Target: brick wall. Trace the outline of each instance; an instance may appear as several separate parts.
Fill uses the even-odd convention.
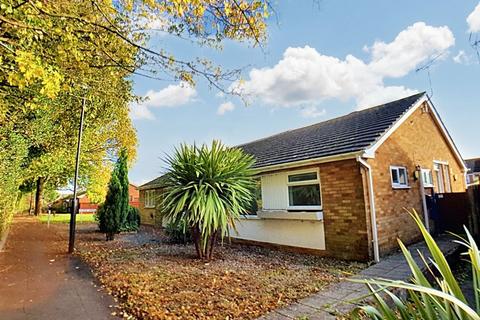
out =
[[[354,159],[340,161],[280,170],[276,172],[300,170],[319,167],[324,225],[326,250],[315,251],[315,254],[334,257],[349,260],[370,260],[371,238],[367,225],[369,220],[367,216],[368,198],[364,193],[364,183],[365,178],[362,174],[358,162]],[[303,251],[300,247],[298,251]]]
[[[320,175],[323,206],[326,248],[328,255],[344,259],[367,260],[369,257],[369,249],[370,245],[369,236],[369,232],[367,226],[367,212],[364,192],[363,179],[358,162],[352,159],[328,163],[320,164]]]
[[[141,224],[153,225],[157,225],[159,219],[158,218],[159,213],[158,212],[156,208],[146,208],[145,205],[145,191],[147,190],[140,190],[139,193],[139,207],[141,222]],[[156,195],[159,195],[161,191],[158,188],[156,191]]]
[[[433,160],[448,161],[450,168],[450,178],[453,192],[463,192],[466,188],[461,167],[435,123],[430,112],[425,112],[422,108],[418,108],[376,151],[375,158],[367,161],[372,166],[376,206],[377,223],[380,249],[381,254],[398,248],[397,237],[408,244],[420,238],[418,230],[411,218],[404,208],[410,209],[415,208],[419,214],[423,216],[420,188],[420,181],[414,179],[414,172],[418,164],[425,169],[431,169],[433,174]],[[410,189],[393,189],[391,184],[390,165],[407,166]]]

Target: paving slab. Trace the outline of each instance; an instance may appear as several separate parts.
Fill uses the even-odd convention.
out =
[[[100,320],[117,319],[110,314],[116,310],[109,307],[115,305],[113,299],[97,287],[92,276],[89,268],[76,258],[66,254],[66,244],[67,234],[60,234],[53,228],[49,228],[34,218],[19,217],[14,219],[7,241],[0,255],[0,320],[43,320],[48,319],[91,320]]]
[[[365,284],[351,282],[351,280],[379,278],[408,281],[411,277],[411,273],[402,253],[398,252],[382,259],[379,263],[375,264],[353,276],[331,285],[321,291],[303,299],[289,306],[273,311],[260,319],[306,319],[310,320],[321,319],[333,319],[338,315],[346,314],[350,312],[362,303],[372,301],[368,299],[369,291]],[[456,254],[460,249],[460,245],[454,242],[448,237],[444,236],[437,239],[437,243],[446,257]],[[419,242],[408,247],[413,257],[421,267],[424,266],[421,256],[417,253],[420,251],[428,262],[428,248],[424,242]]]

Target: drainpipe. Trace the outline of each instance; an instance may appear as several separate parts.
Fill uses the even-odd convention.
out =
[[[368,174],[367,179],[368,179],[369,201],[370,207],[371,223],[373,243],[374,259],[375,263],[380,261],[379,252],[378,236],[377,229],[376,212],[375,205],[374,192],[373,185],[372,170],[371,166],[364,160],[360,157],[357,157],[357,161],[367,170]]]
[[[424,184],[422,172],[420,166],[417,166],[417,171],[419,175],[420,185],[420,192],[422,200],[422,206],[424,214],[424,223],[427,230],[430,234],[429,217],[428,210],[426,201],[426,197]]]

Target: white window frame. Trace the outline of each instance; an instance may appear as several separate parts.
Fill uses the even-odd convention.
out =
[[[287,210],[322,210],[323,201],[322,196],[320,178],[320,174],[318,169],[304,169],[306,170],[291,171],[286,174],[287,198]],[[318,184],[320,193],[320,205],[316,206],[317,205],[295,206],[290,206],[290,199],[289,186],[311,185],[313,184]],[[305,174],[306,173],[316,173],[317,178],[314,180],[299,181],[293,182],[289,182],[289,176],[301,174]]]
[[[450,193],[452,190],[452,188],[450,176],[450,167],[448,161],[435,160],[433,161],[434,165],[434,170],[436,173],[437,182],[438,190],[435,191],[438,193]],[[441,182],[439,178],[439,177],[441,177]]]
[[[409,183],[408,171],[406,167],[404,166],[390,166],[390,173],[392,188],[397,189],[408,189],[410,188]],[[406,180],[405,184],[393,182],[393,176],[392,171],[395,170],[397,171],[397,176],[400,177],[399,170],[402,170],[400,169],[405,170],[405,176]]]
[[[421,171],[421,178],[423,182],[423,186],[426,188],[429,188],[434,187],[432,171],[431,169],[426,169],[422,168]],[[430,182],[425,180],[425,175],[429,176]]]
[[[145,208],[155,208],[155,190],[145,190],[145,194],[144,205]]]

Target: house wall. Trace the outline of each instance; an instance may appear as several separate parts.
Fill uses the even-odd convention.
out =
[[[135,207],[139,208],[139,188],[132,184],[129,184],[129,205]]]
[[[425,169],[431,169],[433,174],[433,160],[439,160],[448,162],[450,169],[450,178],[453,192],[463,192],[466,188],[464,176],[461,166],[456,159],[453,152],[442,135],[434,120],[430,111],[426,112],[421,106],[376,150],[375,158],[367,161],[372,167],[376,207],[376,211],[380,253],[384,254],[398,248],[397,237],[406,243],[411,243],[420,238],[418,229],[405,209],[414,209],[423,217],[422,203],[420,189],[420,180],[414,180],[414,174],[417,164]],[[390,165],[405,166],[408,172],[409,189],[392,189],[390,170]],[[425,189],[427,193],[432,191]],[[434,174],[434,184],[436,179]]]
[[[249,217],[240,219],[236,225],[235,229],[230,232],[233,238],[286,246],[318,250],[325,250],[325,242],[323,221],[290,220],[276,219],[264,219],[257,217]]]
[[[239,234],[232,233],[232,237],[258,242],[279,244],[292,247],[311,249],[315,249],[317,254],[345,259],[358,260],[369,260],[369,238],[368,234],[363,179],[359,165],[355,159],[313,165],[294,169],[277,171],[276,173],[281,173],[314,168],[319,170],[323,213],[323,218],[317,221],[303,220],[299,217],[298,220],[277,218],[273,219],[267,218],[263,219],[261,214],[255,219],[242,220],[237,229]],[[285,209],[286,199],[278,199],[279,195],[287,196],[286,190],[275,189],[272,202],[264,198],[265,195],[270,195],[272,190],[265,192],[262,185],[262,201],[274,206],[284,206],[274,209]],[[299,213],[289,212],[289,215],[294,216]]]
[[[140,214],[141,224],[152,225],[157,225],[159,220],[159,214],[158,210],[154,207],[153,208],[147,207],[145,207],[145,192],[148,190],[140,190],[139,193],[139,210]],[[156,194],[157,198],[159,198],[161,194],[161,189],[154,189]],[[156,204],[158,204],[158,200],[157,199]]]

